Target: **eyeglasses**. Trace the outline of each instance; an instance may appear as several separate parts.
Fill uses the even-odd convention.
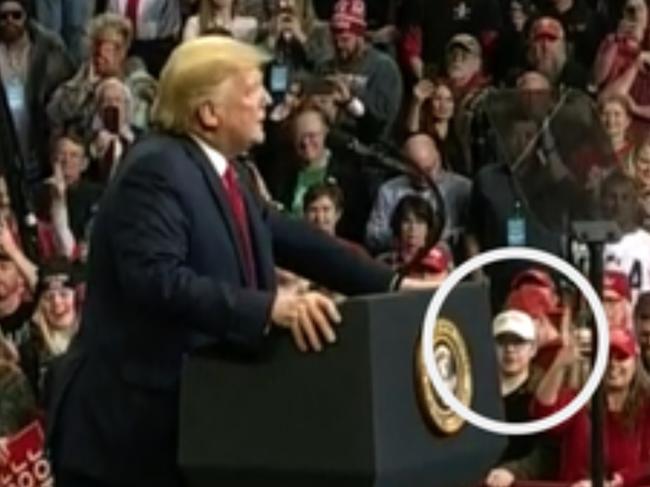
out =
[[[18,21],[22,19],[25,13],[19,10],[8,10],[10,11],[6,11],[0,12],[0,20],[3,21],[9,20],[9,19]]]

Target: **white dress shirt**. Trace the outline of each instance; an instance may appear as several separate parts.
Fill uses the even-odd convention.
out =
[[[209,145],[207,143],[197,136],[192,134],[191,137],[199,146],[202,150],[210,162],[219,177],[222,178],[227,170],[228,163],[224,156],[218,151]]]

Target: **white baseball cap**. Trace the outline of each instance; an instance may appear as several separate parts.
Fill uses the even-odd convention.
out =
[[[536,328],[535,324],[529,315],[521,311],[515,310],[507,310],[498,314],[493,321],[493,333],[494,337],[507,333],[515,334],[526,341],[535,341],[536,337]]]

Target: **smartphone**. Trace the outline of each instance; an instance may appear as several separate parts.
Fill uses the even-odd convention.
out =
[[[270,67],[270,86],[269,86],[271,93],[276,94],[282,94],[286,93],[289,87],[289,68],[287,65],[275,64]]]
[[[108,106],[103,109],[102,117],[105,129],[114,134],[119,134],[119,109],[114,106]]]

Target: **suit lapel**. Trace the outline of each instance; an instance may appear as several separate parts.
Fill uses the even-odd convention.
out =
[[[190,138],[185,138],[185,146],[193,161],[198,164],[205,178],[210,191],[214,198],[226,224],[230,239],[233,244],[237,255],[238,265],[242,282],[246,282],[245,258],[239,240],[236,228],[236,223],[222,182],[203,150]]]

